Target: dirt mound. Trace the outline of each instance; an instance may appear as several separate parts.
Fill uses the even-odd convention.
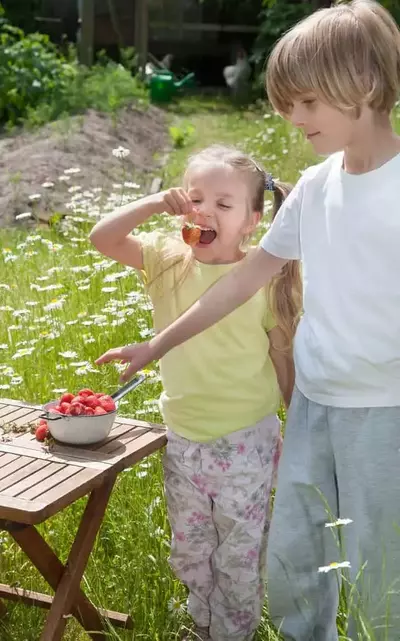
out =
[[[37,200],[33,199],[35,214],[43,221],[48,220],[54,212],[67,213],[65,205],[68,199],[68,169],[80,167],[79,184],[83,190],[101,187],[104,191],[112,191],[114,184],[123,181],[138,181],[144,190],[148,189],[150,179],[162,162],[168,147],[168,138],[165,114],[160,110],[151,106],[144,111],[132,106],[121,111],[115,116],[94,111],[51,123],[32,133],[26,132],[0,139],[0,227],[12,224],[18,215],[32,210],[32,195],[37,194]],[[127,149],[131,152],[122,159],[115,156],[112,151],[120,147]]]

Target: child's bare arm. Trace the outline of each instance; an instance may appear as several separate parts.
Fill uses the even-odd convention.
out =
[[[282,331],[279,327],[275,327],[267,333],[270,340],[270,356],[276,372],[279,386],[284,403],[287,409],[289,407],[294,387],[295,377],[295,371],[292,353],[285,350],[286,339]]]
[[[267,284],[275,274],[279,272],[287,261],[270,254],[259,246],[253,253],[246,258],[235,268],[222,278],[172,324],[154,337],[149,344],[150,348],[154,354],[154,359],[160,358],[173,348],[205,330],[213,325],[250,299],[259,289]]]
[[[184,215],[192,212],[193,204],[184,190],[177,188],[145,197],[118,209],[111,214],[104,217],[93,228],[89,237],[93,245],[103,254],[125,265],[131,266],[137,269],[143,269],[143,263],[141,243],[131,234],[132,230],[140,225],[153,215],[165,212],[175,215]]]
[[[227,275],[222,278],[173,323],[147,342],[122,347],[109,350],[97,359],[96,364],[100,365],[116,360],[129,364],[121,376],[121,381],[129,380],[132,375],[153,361],[161,358],[173,348],[205,330],[246,302],[262,287],[266,285],[270,280],[284,265],[286,260],[275,257],[260,247]]]

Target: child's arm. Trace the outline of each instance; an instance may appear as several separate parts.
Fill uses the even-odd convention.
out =
[[[197,301],[175,321],[152,339],[150,345],[156,359],[160,358],[173,348],[207,329],[242,305],[271,280],[274,275],[280,271],[288,260],[271,255],[259,246],[251,255],[241,261],[239,265],[219,280]]]
[[[271,344],[269,353],[275,369],[281,394],[286,408],[288,408],[290,404],[294,386],[295,378],[295,370],[293,357],[291,351],[284,350],[286,342],[285,337],[282,331],[279,327],[275,327],[267,333]]]
[[[177,188],[145,197],[118,209],[114,212],[100,220],[93,228],[89,237],[93,245],[103,254],[123,264],[131,266],[139,270],[143,269],[143,263],[141,243],[131,234],[132,230],[140,225],[153,215],[166,212],[172,215],[187,215],[193,210],[193,204],[184,190]]]
[[[144,367],[149,363],[162,357],[173,348],[210,327],[250,299],[259,289],[267,284],[271,279],[287,263],[286,259],[277,258],[260,247],[215,284],[180,317],[148,342],[123,347],[110,350],[97,359],[96,364],[100,365],[115,360],[121,360],[130,364],[121,376],[121,381],[128,380],[135,372]]]

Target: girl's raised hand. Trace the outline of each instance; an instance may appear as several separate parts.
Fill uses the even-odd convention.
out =
[[[186,216],[192,213],[194,209],[193,203],[185,190],[179,187],[180,188],[174,188],[161,192],[157,195],[159,198],[159,203],[161,210],[171,215],[180,216]]]

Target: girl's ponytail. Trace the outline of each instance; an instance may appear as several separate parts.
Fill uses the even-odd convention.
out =
[[[269,286],[268,297],[270,308],[276,320],[277,324],[283,332],[286,339],[285,351],[292,351],[294,335],[302,312],[302,283],[300,265],[300,261],[296,260],[291,260],[282,268],[281,272],[274,277]],[[274,204],[272,218],[274,219],[280,207],[292,189],[292,185],[278,181],[274,181]]]

